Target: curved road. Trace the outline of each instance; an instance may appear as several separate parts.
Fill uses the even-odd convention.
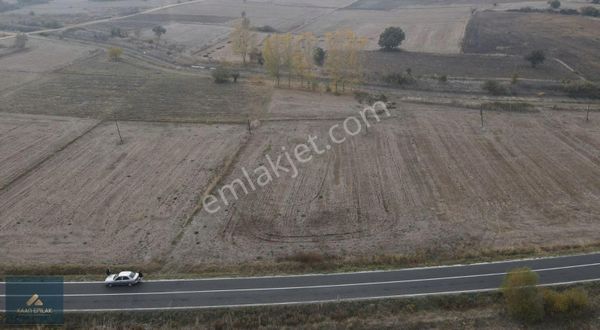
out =
[[[540,274],[540,285],[552,285],[594,281],[600,280],[600,253],[591,254],[464,265],[404,269],[398,270],[329,274],[259,277],[182,280],[167,280],[147,281],[135,287],[125,287],[107,288],[100,282],[64,282],[64,307],[66,312],[87,311],[160,310],[229,307],[310,303],[346,300],[354,300],[492,291],[497,289],[507,271],[516,267],[529,267]],[[5,284],[0,282],[0,310],[5,310]]]

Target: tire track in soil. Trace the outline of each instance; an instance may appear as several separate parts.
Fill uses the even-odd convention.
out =
[[[249,145],[252,135],[247,133],[241,142],[239,148],[229,157],[224,160],[223,165],[218,168],[222,168],[221,172],[216,173],[210,181],[207,187],[198,200],[197,205],[184,222],[180,231],[171,242],[172,249],[166,252],[167,255],[173,251],[181,241],[186,230],[193,221],[196,215],[202,211],[203,207],[202,201],[218,187],[222,185],[225,178],[227,178],[232,172],[235,164],[238,163],[239,157]],[[230,223],[234,217],[232,215],[221,234],[224,238],[228,235],[232,238],[233,234],[227,234],[236,225]]]
[[[0,187],[0,196],[11,186],[42,166],[45,163],[76,142],[99,126],[105,122],[99,119],[95,124],[90,125],[86,130],[62,146],[58,148],[47,156],[37,162],[27,169],[26,169],[21,173],[17,175],[12,179]]]

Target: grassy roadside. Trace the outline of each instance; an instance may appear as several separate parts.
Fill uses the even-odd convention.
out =
[[[445,265],[499,261],[526,258],[544,257],[588,253],[600,251],[600,243],[585,245],[574,245],[502,250],[484,250],[473,252],[462,251],[430,250],[419,251],[409,255],[380,255],[356,257],[341,257],[325,255],[315,252],[300,253],[275,260],[260,260],[251,262],[225,265],[221,264],[202,264],[182,267],[174,271],[164,271],[164,262],[159,261],[143,264],[110,265],[110,269],[115,271],[125,269],[142,270],[147,280],[158,279],[178,279],[245,276],[284,275],[315,273],[327,273],[395,269],[400,268]],[[66,281],[95,280],[103,280],[107,265],[52,265],[36,267],[24,267],[5,265],[0,265],[0,279],[8,275],[37,276],[55,275],[64,276]]]
[[[479,293],[443,296],[347,302],[301,305],[252,307],[224,309],[148,312],[80,313],[69,313],[65,315],[65,327],[69,329],[250,329],[256,328],[269,329],[294,328],[303,329],[416,329],[430,328],[443,329],[522,328],[524,325],[510,318],[504,308],[503,299],[500,293]],[[589,292],[591,307],[586,311],[579,315],[548,318],[540,324],[526,326],[533,329],[567,329],[571,328],[592,329],[600,327],[600,284],[593,283],[580,286]]]

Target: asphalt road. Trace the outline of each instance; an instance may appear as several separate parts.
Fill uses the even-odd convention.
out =
[[[345,300],[378,299],[382,298],[492,291],[498,288],[506,272],[512,268],[528,266],[540,274],[540,285],[551,285],[600,280],[600,253],[592,254],[478,264],[404,269],[396,270],[314,275],[260,277],[246,278],[225,278],[213,279],[148,281],[134,287],[121,287],[107,288],[100,282],[64,282],[64,311],[160,310],[227,307],[309,303]],[[5,309],[5,283],[0,283],[0,311]]]

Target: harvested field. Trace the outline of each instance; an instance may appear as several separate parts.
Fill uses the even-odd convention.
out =
[[[366,53],[365,59],[364,70],[372,75],[381,75],[391,73],[402,73],[410,68],[415,76],[426,75],[447,75],[455,77],[468,77],[484,79],[489,78],[511,78],[515,72],[522,78],[559,80],[566,79],[578,79],[577,75],[567,69],[556,61],[549,61],[534,70],[521,56],[495,56],[472,54],[453,55],[449,54],[428,54],[409,52],[389,52],[374,51]]]
[[[200,197],[211,181],[218,174],[226,159],[235,153],[246,133],[245,127],[224,125],[214,126],[183,124],[157,124],[121,122],[120,127],[125,143],[119,144],[114,123],[108,122],[90,132],[0,193],[0,251],[5,251],[0,258],[0,264],[16,266],[26,265],[39,267],[48,264],[71,264],[90,265],[124,263],[149,263],[161,258],[171,248],[171,243],[194,210]]]
[[[486,112],[486,129],[481,131],[478,112],[447,107],[437,108],[403,104],[397,112],[398,118],[378,123],[366,136],[362,133],[300,167],[298,177],[294,179],[288,174],[236,201],[213,214],[203,211],[196,218],[171,256],[173,266],[274,259],[303,251],[316,251],[342,256],[385,254],[443,253],[457,256],[481,249],[534,247],[597,242],[600,238],[596,221],[600,216],[600,125],[596,122],[585,123],[580,114],[555,112],[521,114],[497,112]],[[222,181],[225,185],[242,176],[242,167],[250,173],[260,165],[266,165],[265,154],[275,159],[284,145],[289,150],[312,134],[320,137],[321,150],[328,130],[337,121],[267,123],[254,132],[248,145],[241,154],[234,170]]]
[[[264,108],[270,96],[270,88],[248,84],[214,84],[211,78],[143,67],[125,59],[119,62],[110,62],[105,53],[47,75],[41,80],[26,86],[5,96],[0,107],[0,111],[36,114],[62,115],[79,117],[108,118],[115,116],[120,119],[186,121],[246,120],[250,116],[257,116]]]
[[[348,9],[373,10],[390,10],[403,7],[428,6],[440,6],[459,5],[490,6],[496,3],[511,2],[515,0],[358,0],[345,8]]]
[[[68,65],[81,58],[89,55],[96,48],[72,43],[31,37],[27,44],[27,49],[24,51],[1,57],[0,64],[1,71],[25,72],[30,72],[39,73],[52,71]]]
[[[471,13],[471,7],[447,7],[441,8],[429,7],[421,8],[407,8],[386,11],[364,10],[339,10],[327,15],[304,27],[301,31],[308,31],[320,36],[338,29],[351,29],[357,34],[368,39],[367,49],[379,49],[378,42],[380,34],[389,26],[399,26],[405,31],[407,38],[402,44],[403,49],[414,51],[438,53],[459,53],[464,31]]]
[[[598,32],[600,28],[600,20],[585,17],[536,13],[494,12],[478,12],[469,24],[463,48],[466,53],[502,53],[523,55],[533,50],[542,49],[546,51],[548,59],[546,65],[555,57],[565,62],[587,78],[600,81],[600,63],[598,59],[598,47],[600,40]]]
[[[349,116],[355,115],[358,110],[362,110],[362,108],[352,96],[337,96],[330,94],[317,94],[310,92],[295,91],[291,90],[277,89],[273,94],[271,102],[268,111],[265,115],[266,118],[271,119],[337,119],[341,118],[344,119]]]
[[[253,26],[260,26],[269,25],[281,32],[291,31],[298,28],[320,16],[331,12],[333,8],[298,5],[291,5],[255,2],[249,2],[242,4],[236,0],[206,0],[208,1],[179,6],[155,12],[152,14],[156,14],[177,17],[177,15],[229,17],[236,18],[240,17],[243,10],[251,21]]]
[[[63,117],[55,117],[20,115],[0,113],[0,190],[11,181],[71,142],[98,122],[91,120],[86,120]]]
[[[104,17],[123,14],[161,6],[177,3],[175,0],[136,0],[118,1],[62,0],[52,0],[47,3],[23,7],[23,8],[5,13],[4,15],[15,14],[29,15],[29,12],[33,10],[36,14],[55,15],[92,15],[96,17]]]

